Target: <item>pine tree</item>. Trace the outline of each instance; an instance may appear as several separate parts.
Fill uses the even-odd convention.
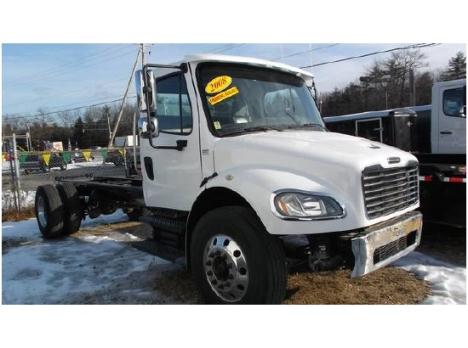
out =
[[[464,53],[460,51],[461,52],[457,52],[456,56],[451,58],[448,63],[449,67],[440,75],[440,79],[445,81],[450,80],[461,79],[466,77],[466,58]]]

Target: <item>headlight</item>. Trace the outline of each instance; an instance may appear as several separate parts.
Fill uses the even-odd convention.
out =
[[[302,219],[318,219],[337,218],[344,217],[345,213],[341,205],[331,197],[302,192],[280,192],[275,195],[273,199],[274,210],[283,218]]]

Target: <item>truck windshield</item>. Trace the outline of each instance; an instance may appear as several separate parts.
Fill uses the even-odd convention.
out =
[[[201,95],[211,128],[216,135],[222,136],[269,130],[300,129],[325,130],[320,114],[316,107],[314,100],[303,79],[292,74],[270,69],[228,64],[210,64],[206,63],[200,65],[198,73]]]

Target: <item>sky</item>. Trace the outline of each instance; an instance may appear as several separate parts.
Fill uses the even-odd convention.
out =
[[[35,114],[39,108],[51,112],[117,99],[123,96],[138,49],[138,44],[2,44],[2,115],[11,114]],[[406,45],[401,43],[371,44],[335,44],[331,43],[309,44],[153,44],[148,46],[147,62],[160,63],[173,63],[189,54],[206,53],[215,53],[242,56],[251,56],[259,58],[278,61],[295,66],[303,66]],[[323,93],[341,87],[359,78],[374,61],[388,58],[388,53],[375,56],[312,68],[318,91]],[[427,69],[441,69],[446,67],[449,59],[459,51],[466,51],[465,44],[439,44],[441,45],[420,49],[426,55]],[[135,95],[133,84],[128,95]]]

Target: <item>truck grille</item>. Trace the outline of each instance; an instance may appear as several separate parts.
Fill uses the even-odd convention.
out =
[[[362,181],[366,211],[369,219],[373,219],[382,216],[404,209],[418,202],[419,197],[418,166],[414,165],[402,168],[396,168],[384,169],[379,165],[366,168],[363,172]]]

